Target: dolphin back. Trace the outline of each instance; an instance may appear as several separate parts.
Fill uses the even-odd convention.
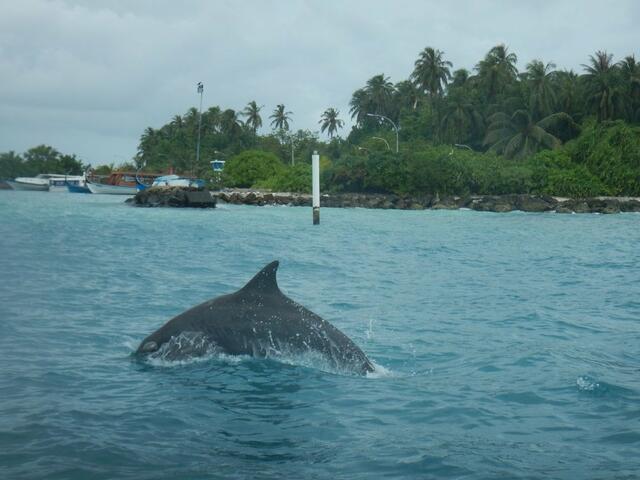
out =
[[[374,366],[360,348],[346,335],[326,320],[284,295],[278,287],[276,273],[280,262],[274,261],[265,266],[242,288],[235,293],[215,298],[190,309],[175,317],[142,341],[136,353],[140,355],[159,355],[164,359],[172,360],[188,356],[197,356],[213,351],[234,355],[248,355],[260,357],[296,355],[311,352],[320,353],[335,369],[352,371],[362,375],[374,371]]]

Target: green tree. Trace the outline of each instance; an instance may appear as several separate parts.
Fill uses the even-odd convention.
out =
[[[411,109],[415,110],[423,96],[423,95],[419,90],[414,83],[409,80],[405,80],[397,83],[395,86],[395,98],[394,103],[399,110],[406,109]]]
[[[275,129],[289,131],[289,122],[291,119],[292,112],[286,110],[284,104],[279,104],[273,112],[273,113],[269,118],[273,119],[270,125],[275,128]]]
[[[553,88],[556,93],[557,105],[559,111],[567,113],[573,118],[578,119],[582,117],[582,91],[578,75],[571,70],[568,71],[556,71],[554,77],[554,84]]]
[[[370,111],[369,98],[367,93],[364,88],[360,88],[353,93],[349,104],[350,106],[350,110],[351,118],[356,120],[356,124],[362,126],[367,119],[366,114]]]
[[[278,157],[271,153],[254,150],[247,150],[233,157],[226,162],[223,174],[224,181],[226,185],[245,188],[254,186],[257,182],[266,180],[276,175],[285,168]]]
[[[23,176],[25,168],[22,157],[13,151],[11,151],[0,154],[0,179],[12,179],[16,177]]]
[[[565,113],[557,113],[546,117],[537,122],[533,120],[531,114],[525,110],[518,110],[510,116],[502,112],[496,113],[488,119],[490,123],[485,137],[484,144],[497,153],[502,154],[508,158],[525,158],[534,154],[540,150],[547,148],[551,149],[559,147],[562,142],[548,131],[551,127],[562,122],[573,123],[572,119]]]
[[[640,63],[635,61],[635,56],[632,55],[627,57],[618,63],[620,71],[622,83],[622,87],[625,100],[625,115],[627,120],[633,122],[640,122]]]
[[[411,78],[420,90],[428,95],[431,99],[442,95],[449,79],[451,78],[450,70],[452,63],[443,59],[444,52],[427,47],[420,54],[414,65],[414,69],[411,75]]]
[[[508,84],[516,81],[518,71],[516,67],[517,57],[515,53],[509,53],[508,48],[503,43],[492,48],[480,62],[475,67],[482,86],[490,101],[494,99],[498,94],[504,91]]]
[[[484,126],[483,118],[476,106],[471,100],[462,87],[452,88],[448,96],[440,126],[441,134],[441,138],[450,143],[464,143],[469,141],[472,137],[480,134]]]
[[[260,111],[263,107],[259,107],[255,101],[252,101],[247,104],[242,114],[246,119],[246,125],[250,127],[253,131],[254,135],[256,134],[258,128],[262,127],[262,119],[260,115]]]
[[[339,114],[339,111],[332,107],[326,109],[323,113],[320,121],[319,122],[321,125],[321,133],[326,131],[331,139],[336,134],[338,129],[343,127],[344,123],[341,119],[338,118]]]
[[[539,60],[534,60],[527,64],[526,81],[530,92],[529,99],[529,107],[534,118],[541,118],[547,116],[553,112],[556,104],[556,95],[553,83],[555,64],[550,62],[545,64]]]
[[[594,55],[590,56],[590,64],[584,64],[582,65],[587,73],[584,76],[587,87],[587,102],[590,109],[596,113],[598,121],[613,119],[620,108],[620,95],[617,88],[618,84],[617,71],[615,64],[612,62],[613,54],[609,54],[605,51],[597,51]]]
[[[242,122],[239,118],[238,114],[235,110],[231,109],[226,109],[221,115],[220,124],[222,133],[226,134],[228,136],[233,140],[240,136],[242,132]]]
[[[470,77],[469,71],[463,68],[462,69],[458,69],[453,72],[451,79],[451,87],[462,87],[466,85]]]

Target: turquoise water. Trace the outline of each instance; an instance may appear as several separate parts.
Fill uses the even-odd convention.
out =
[[[212,211],[131,208],[120,197],[0,191],[0,478],[96,479],[279,478],[532,478],[638,478],[640,464],[640,214],[592,215],[322,209],[322,225],[313,228],[310,208],[224,206]],[[221,357],[183,363],[144,363],[130,358],[139,341],[174,315],[204,300],[236,290],[269,261],[280,259],[279,282],[282,291],[345,331],[380,368],[371,379],[342,375],[303,359],[268,360]]]

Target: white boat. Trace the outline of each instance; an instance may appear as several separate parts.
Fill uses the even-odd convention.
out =
[[[35,177],[18,177],[13,180],[6,182],[15,190],[23,190],[48,191],[50,187],[50,179],[60,179],[64,180],[65,175],[55,174],[40,174]]]
[[[118,185],[104,184],[91,182],[87,180],[86,185],[93,194],[101,194],[124,195],[135,195],[137,192],[137,187],[135,186]]]
[[[69,192],[68,185],[80,187],[85,187],[85,180],[84,176],[60,176],[56,175],[49,178],[49,192],[64,192]]]
[[[152,186],[155,187],[161,186],[176,187],[201,187],[205,185],[203,180],[181,177],[177,175],[166,175],[158,177],[154,180]]]

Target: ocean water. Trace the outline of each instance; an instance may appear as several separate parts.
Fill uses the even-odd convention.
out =
[[[312,226],[310,208],[224,206],[214,210],[135,209],[124,204],[122,197],[0,191],[0,478],[95,479],[324,478],[589,479],[639,478],[640,466],[640,214],[575,215],[454,211],[391,211],[354,209],[322,209],[321,226]],[[282,292],[319,314],[350,336],[378,366],[378,373],[368,377],[346,375],[316,363],[313,357],[282,360],[216,356],[188,362],[139,362],[131,357],[140,340],[173,316],[205,300],[237,289],[275,258],[281,261],[278,277]]]

